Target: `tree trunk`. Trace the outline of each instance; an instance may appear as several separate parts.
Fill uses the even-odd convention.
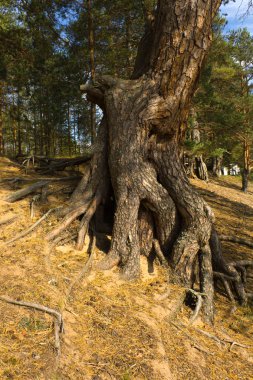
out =
[[[242,191],[246,193],[248,190],[249,174],[250,174],[249,170],[248,170],[244,168],[242,172]]]
[[[200,179],[206,181],[208,181],[209,178],[208,173],[207,167],[204,161],[203,160],[202,155],[195,157],[196,164],[197,176]]]
[[[80,215],[84,215],[80,227],[78,245],[80,249],[92,215],[108,194],[108,175],[110,176],[116,204],[110,252],[99,267],[104,270],[120,263],[125,278],[136,279],[140,273],[140,252],[148,256],[154,247],[163,253],[173,270],[174,280],[188,287],[192,287],[196,277],[196,266],[200,267],[198,281],[200,290],[204,295],[204,313],[209,322],[213,320],[213,270],[222,271],[241,288],[236,269],[225,265],[222,256],[217,235],[213,228],[214,217],[209,207],[194,189],[190,185],[179,156],[179,145],[183,136],[190,105],[203,59],[211,40],[211,25],[220,1],[159,0],[154,19],[151,17],[138,51],[134,72],[131,80],[123,80],[106,76],[99,77],[94,84],[88,83],[80,87],[86,93],[89,100],[99,105],[104,110],[104,120],[100,127],[100,132],[92,163],[71,199],[70,204],[63,212],[65,216],[62,224],[49,235],[47,239],[53,239],[73,220]],[[244,293],[237,291],[244,298]]]
[[[4,103],[4,98],[3,83],[4,82],[0,81],[0,156],[4,154],[4,144],[3,127],[3,121]]]
[[[245,137],[244,146],[244,165],[242,173],[242,190],[243,192],[247,192],[248,190],[248,186],[250,171],[250,146],[246,138]]]
[[[213,164],[212,167],[212,171],[213,175],[217,176],[218,178],[221,174],[221,171],[222,157],[213,157],[212,164]]]
[[[20,96],[20,92],[18,88],[17,110],[17,123],[18,129],[17,133],[18,143],[18,155],[22,156],[22,141],[21,124],[21,120],[20,103],[21,103]]]
[[[94,31],[93,18],[92,9],[92,5],[91,0],[87,0],[88,20],[88,36],[89,48],[90,62],[90,66],[91,80],[94,81],[95,77],[95,48]],[[96,104],[92,103],[91,104],[90,112],[91,134],[91,141],[92,145],[94,144],[96,136]]]

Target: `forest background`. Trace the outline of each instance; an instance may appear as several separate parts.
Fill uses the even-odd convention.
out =
[[[135,1],[75,1],[61,0],[31,1],[5,0],[1,2],[0,29],[0,154],[14,157],[35,155],[46,156],[76,156],[83,155],[93,143],[101,116],[99,108],[84,100],[79,87],[83,83],[95,78],[96,72],[126,78],[132,73],[139,39],[143,35],[146,1],[138,1],[138,7]],[[214,38],[213,44],[201,74],[199,87],[196,93],[183,148],[190,162],[197,157],[203,158],[215,174],[219,174],[222,163],[227,166],[238,164],[246,178],[243,190],[247,190],[247,180],[250,174],[253,136],[253,97],[252,93],[253,63],[253,37],[248,29],[229,30],[224,12],[236,8],[241,17],[246,17],[244,8],[237,2],[230,2],[227,8],[223,7],[213,26]],[[153,0],[145,0],[153,4]]]

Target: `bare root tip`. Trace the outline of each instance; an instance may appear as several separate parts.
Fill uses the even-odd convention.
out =
[[[113,268],[118,265],[120,261],[119,257],[115,256],[110,257],[110,255],[108,255],[108,256],[99,262],[96,267],[98,269],[96,270],[102,271],[109,270]]]

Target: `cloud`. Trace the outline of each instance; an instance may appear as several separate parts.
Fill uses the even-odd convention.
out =
[[[220,9],[222,14],[227,14],[226,19],[227,17],[228,24],[225,29],[225,31],[242,28],[247,28],[253,35],[252,11],[251,14],[247,15],[246,14],[248,7],[248,0],[236,0],[236,2],[231,2],[225,6],[223,5]]]

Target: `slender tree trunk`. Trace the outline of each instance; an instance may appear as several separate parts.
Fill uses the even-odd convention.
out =
[[[40,155],[43,156],[44,152],[44,136],[43,119],[43,114],[41,105],[40,104],[39,117],[39,128],[40,126],[39,131],[40,131],[39,136],[39,140],[40,146],[39,144],[40,151]]]
[[[3,127],[3,121],[4,103],[4,98],[3,83],[4,82],[0,81],[0,155],[3,155],[4,153],[4,144]]]
[[[18,145],[18,155],[22,155],[22,140],[21,125],[21,121],[20,104],[20,91],[18,88],[18,92],[17,97],[18,95],[17,102],[17,125],[18,129],[17,133]]]
[[[246,138],[245,137],[244,146],[244,165],[242,173],[242,190],[243,192],[247,192],[248,190],[248,186],[250,171],[250,146]]]
[[[213,157],[212,167],[212,171],[213,175],[217,176],[218,178],[221,174],[221,171],[222,157]]]
[[[88,20],[88,36],[89,48],[90,62],[90,66],[91,80],[94,81],[95,77],[95,50],[94,29],[93,19],[92,8],[92,0],[87,0]],[[91,135],[91,142],[93,145],[96,137],[96,104],[92,103],[91,104],[90,113]]]
[[[70,107],[69,102],[68,100],[67,107],[67,117],[68,133],[68,152],[70,157],[72,154],[72,146],[71,148],[72,143],[71,132],[71,128],[70,111]]]

